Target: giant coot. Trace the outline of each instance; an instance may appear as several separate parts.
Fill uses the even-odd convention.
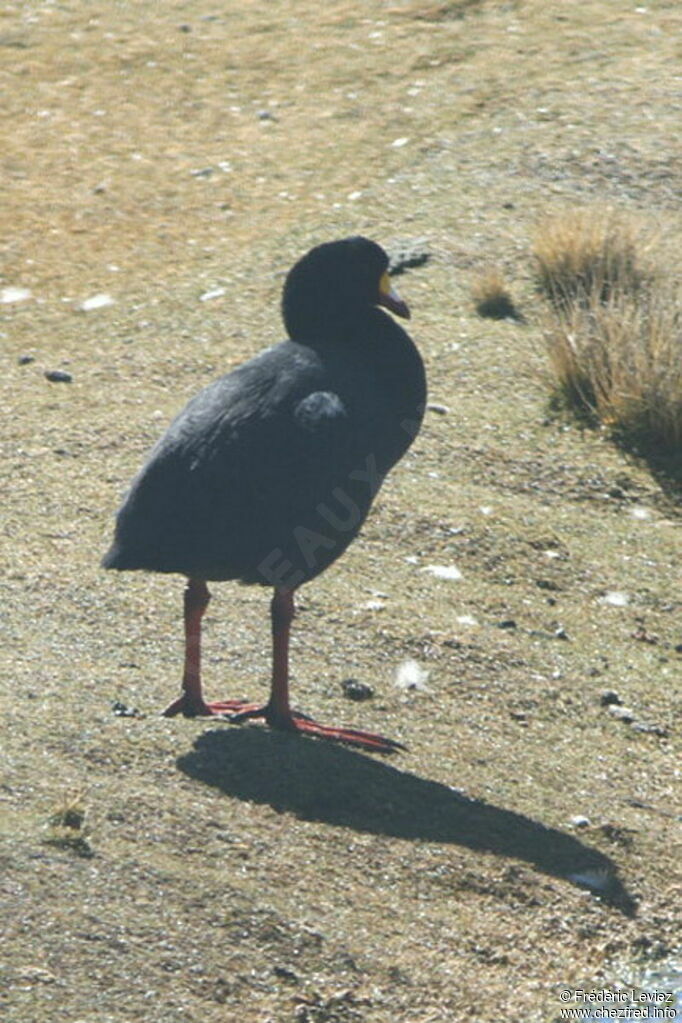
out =
[[[284,285],[281,313],[290,339],[274,345],[201,391],[174,420],[135,480],[118,514],[114,542],[102,561],[104,568],[184,574],[188,580],[184,599],[185,661],[181,696],[166,709],[165,715],[227,715],[233,723],[260,717],[273,727],[324,737],[381,752],[398,750],[399,744],[375,733],[325,726],[290,708],[288,688],[288,645],[296,588],[315,577],[340,556],[359,531],[385,475],[409,447],[420,427],[426,395],[424,365],[410,337],[379,305],[407,319],[410,311],[389,284],[387,255],[379,245],[359,236],[313,247],[290,271]],[[203,696],[200,672],[201,620],[210,598],[207,582],[226,580],[274,587],[271,611],[273,647],[271,693],[265,706],[236,700],[207,703]]]

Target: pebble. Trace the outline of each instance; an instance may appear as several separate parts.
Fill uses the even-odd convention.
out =
[[[285,966],[275,965],[272,972],[279,978],[294,983],[299,983],[299,978],[295,971]]]
[[[353,678],[348,678],[341,681],[341,687],[346,698],[358,702],[369,700],[374,696],[374,690],[368,685]]]
[[[628,594],[620,591],[609,591],[599,598],[599,602],[606,605],[617,607],[626,607],[630,602],[630,598]]]
[[[125,717],[140,717],[142,716],[137,708],[129,706],[120,701],[112,701],[112,711],[116,716]]]
[[[18,357],[17,361],[18,365],[26,365],[31,363],[35,361],[35,356],[26,354]]]
[[[72,374],[63,370],[46,370],[44,374],[46,379],[50,382],[54,382],[71,383],[73,379]]]
[[[431,253],[425,238],[419,238],[410,240],[398,241],[389,247],[389,274],[396,276],[411,268],[420,266],[431,260]]]
[[[14,286],[9,286],[4,288],[0,289],[0,304],[6,304],[22,302],[32,298],[32,293],[29,288]]]
[[[635,715],[632,709],[623,705],[609,705],[609,711],[610,715],[615,718],[629,724],[635,720]]]
[[[600,702],[601,706],[622,705],[623,701],[617,692],[608,688],[600,693]]]
[[[447,405],[435,403],[429,403],[426,407],[428,411],[430,411],[442,415],[446,415],[450,413],[450,409]]]
[[[632,723],[632,730],[635,731],[647,734],[653,734],[662,737],[668,737],[668,729],[663,726],[651,723],[639,722],[636,721]]]
[[[225,288],[219,287],[208,291],[200,295],[200,301],[207,301],[223,296],[225,293]]]
[[[84,300],[78,307],[79,310],[85,312],[93,311],[113,305],[115,301],[111,295],[104,293],[98,293]]]
[[[430,574],[437,578],[452,581],[457,581],[463,578],[461,571],[455,566],[433,565],[429,565],[420,570]]]

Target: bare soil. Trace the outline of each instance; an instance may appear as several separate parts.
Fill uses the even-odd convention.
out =
[[[1,796],[3,926],[0,1010],[6,1023],[122,1023],[540,1021],[558,1019],[561,989],[611,987],[622,964],[665,956],[679,943],[679,761],[675,757],[682,663],[679,483],[609,438],[548,414],[540,301],[533,291],[530,253],[537,222],[554,210],[610,203],[643,217],[669,239],[679,232],[679,4],[648,4],[398,0],[163,2],[7,2],[0,9],[2,244],[1,288],[30,288],[31,298],[0,304],[2,432],[0,605],[4,767]],[[311,244],[360,232],[392,249],[418,241],[432,256],[397,281],[414,314],[410,329],[427,361],[432,409],[412,450],[387,483],[362,534],[343,559],[302,592],[293,648],[295,703],[321,720],[377,729],[405,743],[409,752],[389,759],[245,726],[160,718],[180,679],[182,579],[103,573],[98,567],[124,487],[169,419],[197,389],[283,335],[277,306],[284,272]],[[218,584],[207,618],[205,683],[213,698],[264,695],[269,669],[267,591]],[[503,274],[524,320],[489,321],[476,315],[471,288],[491,267]],[[430,673],[422,687],[399,688],[394,672],[410,658]],[[350,676],[373,688],[372,700],[351,703],[340,685]],[[631,712],[620,719],[601,699],[607,689]],[[438,578],[428,566],[456,566],[462,579]],[[86,312],[81,303],[100,293],[114,302]]]

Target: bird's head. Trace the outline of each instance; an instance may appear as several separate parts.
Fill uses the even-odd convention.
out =
[[[287,276],[284,287],[282,302],[282,313],[289,336],[294,340],[322,339],[360,320],[373,306],[382,305],[396,315],[406,318],[410,317],[409,308],[392,286],[388,273],[389,258],[380,245],[363,237],[357,236],[319,245],[311,250],[295,264]]]

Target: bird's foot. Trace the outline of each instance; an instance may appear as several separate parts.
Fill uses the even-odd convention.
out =
[[[219,701],[207,703],[202,699],[194,698],[185,693],[171,703],[163,712],[163,716],[170,717],[181,715],[187,717],[226,716],[240,710],[244,707],[244,701],[238,700]]]
[[[375,733],[346,728],[322,725],[301,712],[291,711],[287,714],[276,711],[268,704],[262,705],[244,703],[228,716],[231,723],[239,724],[247,720],[262,719],[271,727],[280,730],[305,734],[381,753],[392,753],[407,749],[403,745],[391,739]],[[236,704],[240,701],[232,701]]]

